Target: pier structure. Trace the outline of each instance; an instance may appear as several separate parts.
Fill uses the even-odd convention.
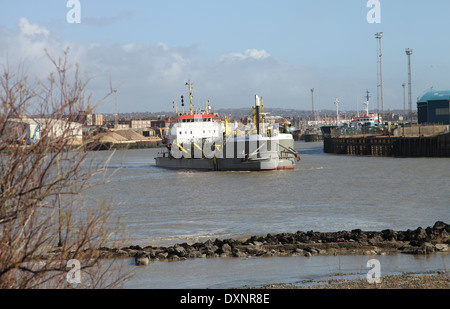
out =
[[[402,157],[450,157],[450,126],[442,125],[436,125],[422,126],[421,125],[409,127],[398,127],[389,131],[387,135],[345,135],[337,136],[334,131],[330,136],[324,137],[324,152],[332,154],[360,155],[367,156]]]

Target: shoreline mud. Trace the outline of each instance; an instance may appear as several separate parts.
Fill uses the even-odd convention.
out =
[[[331,232],[299,231],[295,233],[268,234],[264,236],[252,236],[245,240],[235,239],[222,239],[208,240],[204,242],[191,244],[183,243],[167,247],[161,247],[132,245],[127,247],[117,248],[103,247],[99,249],[104,258],[134,258],[137,266],[146,265],[153,261],[178,261],[199,258],[215,258],[234,257],[239,258],[257,256],[261,257],[302,255],[306,256],[323,255],[366,255],[371,256],[396,253],[421,255],[437,253],[449,253],[450,237],[450,225],[438,220],[432,227],[423,228],[419,226],[416,230],[397,231],[389,229],[378,231],[363,231],[359,229],[348,231]]]
[[[437,272],[415,273],[407,273],[396,275],[382,276],[378,283],[371,283],[366,279],[362,278],[352,279],[332,279],[312,282],[308,282],[303,285],[277,283],[249,289],[285,290],[310,289],[393,289],[450,289],[450,273],[447,271],[441,271]]]

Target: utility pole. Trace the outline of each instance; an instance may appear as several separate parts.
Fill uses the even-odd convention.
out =
[[[314,105],[314,88],[311,89],[312,99],[312,116],[314,122],[316,120],[315,116]]]
[[[409,116],[411,120],[412,118],[412,90],[411,71],[411,56],[413,52],[411,49],[407,48],[406,50],[406,54],[408,57],[408,94],[409,112]]]

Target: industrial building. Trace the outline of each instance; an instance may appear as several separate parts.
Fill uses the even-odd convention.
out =
[[[34,143],[42,138],[42,132],[46,132],[52,138],[57,138],[63,135],[70,139],[71,144],[81,144],[83,139],[82,130],[82,125],[79,123],[60,120],[45,119],[22,117],[23,118],[8,119],[6,129],[2,137],[3,141],[14,142]]]
[[[418,124],[450,124],[450,90],[445,91],[431,91],[426,93],[419,99],[417,103],[418,113]]]

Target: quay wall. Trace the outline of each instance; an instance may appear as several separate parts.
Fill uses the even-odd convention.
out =
[[[433,136],[400,137],[390,136],[348,136],[330,137],[324,138],[324,152],[331,154],[362,155],[370,156],[407,157],[450,157],[450,133]]]

